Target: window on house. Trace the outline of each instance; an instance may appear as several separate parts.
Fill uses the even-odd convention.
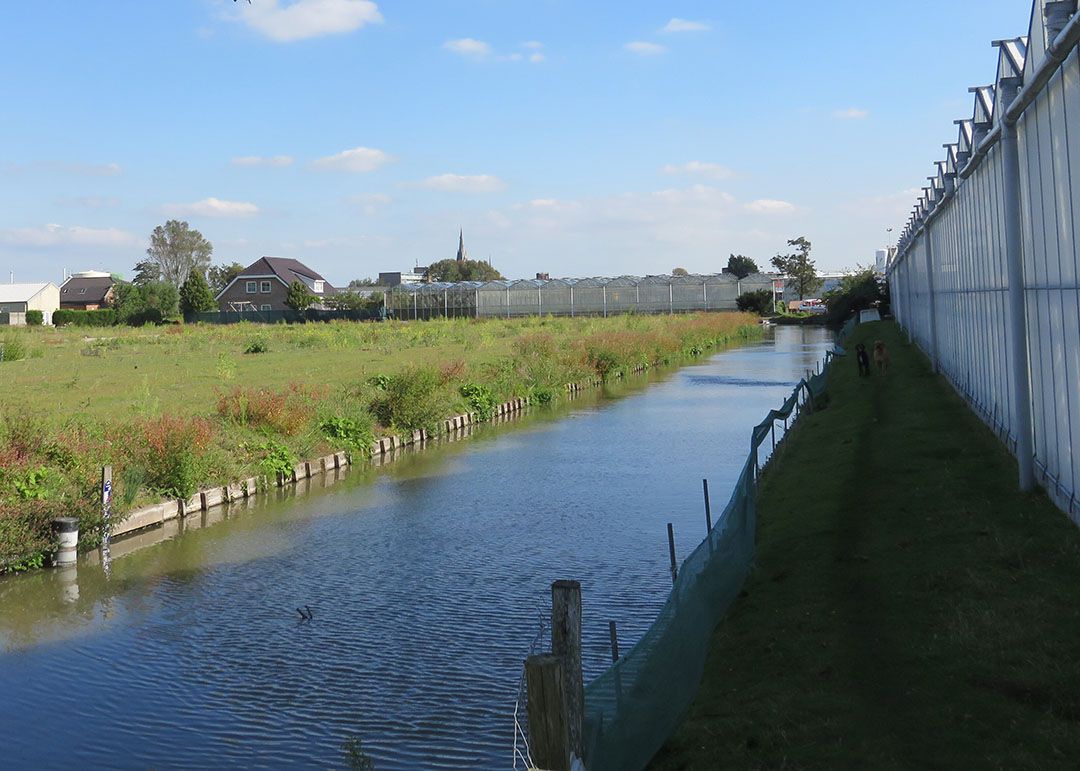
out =
[[[262,281],[260,289],[261,293],[271,293],[271,281]]]
[[[246,292],[250,294],[257,292],[257,281],[246,281]]]
[[[324,293],[324,281],[316,280],[314,282],[313,291],[316,293]]]
[[[263,304],[259,307],[261,311],[269,311],[272,309],[270,304]]]

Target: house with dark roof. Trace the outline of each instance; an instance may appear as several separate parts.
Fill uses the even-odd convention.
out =
[[[97,310],[112,304],[115,292],[116,280],[108,273],[97,271],[85,271],[75,273],[60,286],[60,308],[67,310]]]
[[[316,298],[315,308],[324,308],[323,299],[338,292],[322,276],[299,261],[292,258],[262,257],[235,277],[215,298],[221,311],[272,311],[289,310],[286,301],[289,285],[298,280],[303,283]]]

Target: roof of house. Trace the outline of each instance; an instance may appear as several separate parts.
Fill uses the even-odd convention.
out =
[[[235,282],[245,278],[257,276],[275,276],[287,286],[296,280],[319,281],[324,282],[323,294],[334,294],[337,290],[318,273],[296,259],[264,256],[249,266],[234,278],[232,282],[219,293],[218,298]]]
[[[0,303],[14,303],[27,302],[50,286],[56,286],[49,282],[42,283],[12,284],[0,284]]]
[[[109,291],[117,282],[110,276],[97,276],[85,277],[77,274],[68,279],[60,288],[61,294],[61,302],[95,304],[104,304]]]

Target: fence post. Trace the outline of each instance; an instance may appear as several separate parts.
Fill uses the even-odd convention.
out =
[[[582,757],[582,734],[584,710],[581,639],[582,611],[581,584],[577,581],[560,580],[552,583],[552,654],[560,658],[563,663],[563,678],[570,751],[578,758]]]
[[[933,244],[932,229],[929,223],[925,227],[924,235],[926,242],[926,262],[928,290],[929,340],[930,356],[932,372],[936,374],[939,372],[939,362],[935,294],[935,288],[933,268]]]
[[[703,479],[703,490],[705,511],[707,526],[707,532],[711,532],[713,528],[711,514],[711,508],[708,483],[708,479]]]
[[[571,751],[567,716],[563,661],[556,655],[535,655],[527,658],[525,664],[527,699],[526,709],[528,721],[530,755],[538,767],[555,771],[569,771]]]
[[[574,288],[573,284],[570,284],[570,315],[572,319],[575,315],[574,296]]]
[[[668,540],[669,544],[670,570],[673,585],[675,584],[678,572],[672,523],[667,523]]]

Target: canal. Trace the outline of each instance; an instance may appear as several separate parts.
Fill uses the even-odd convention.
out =
[[[669,590],[666,522],[674,523],[678,555],[683,558],[705,536],[700,479],[709,478],[715,513],[722,509],[747,453],[751,427],[788,395],[803,372],[821,359],[830,339],[823,330],[779,326],[758,343],[720,352],[693,366],[634,380],[504,425],[482,428],[469,440],[435,446],[379,468],[354,468],[334,484],[306,496],[268,496],[250,507],[210,516],[220,520],[116,559],[108,577],[92,558],[68,572],[51,571],[0,579],[0,740],[5,768],[109,767],[113,768],[344,767],[344,743],[358,739],[378,769],[510,767],[519,668],[549,603],[549,583],[556,578],[579,579],[583,585],[586,681],[608,662],[608,619],[617,621],[624,652],[647,629]],[[313,618],[302,621],[296,608],[307,606]]]

